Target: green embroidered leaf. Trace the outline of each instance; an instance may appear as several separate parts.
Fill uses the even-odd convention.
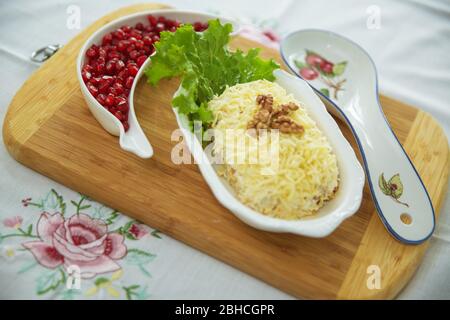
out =
[[[66,277],[64,271],[60,268],[58,269],[44,272],[37,280],[36,289],[38,295],[43,295],[51,291],[57,290],[60,285],[64,285],[66,281]]]
[[[162,239],[161,235],[160,234],[161,232],[160,231],[155,229],[155,230],[152,231],[151,234],[153,237],[160,239]]]
[[[379,178],[379,186],[382,192],[386,195],[390,196],[391,194],[391,192],[387,183],[384,177],[384,174],[382,173]]]
[[[330,94],[328,89],[327,88],[323,88],[319,90],[321,91],[320,92],[326,96],[326,97],[330,97]]]
[[[391,195],[396,199],[398,199],[402,196],[403,192],[403,185],[399,174],[395,174],[389,181],[388,184],[391,191]]]
[[[25,232],[29,235],[31,235],[32,234],[33,226],[31,223],[27,229],[27,232]]]
[[[127,262],[131,264],[138,265],[146,264],[152,261],[153,261],[156,256],[156,255],[150,253],[139,249],[129,249],[126,258]]]
[[[119,216],[119,213],[115,210],[111,212],[109,216],[106,220],[107,221],[105,221],[107,225],[110,225],[114,223],[116,218]]]
[[[64,202],[64,198],[60,195],[59,195],[55,189],[51,189],[50,191],[45,198],[41,200],[41,204],[37,206],[46,211],[50,211],[54,210],[59,212],[64,216],[66,208],[66,203]]]
[[[123,286],[122,288],[125,292],[126,298],[128,300],[133,300],[133,297],[140,295],[135,291],[141,287],[138,285],[132,285],[127,287]]]
[[[338,63],[333,66],[333,73],[335,76],[339,76],[343,74],[346,68],[347,62],[348,61],[345,61]]]

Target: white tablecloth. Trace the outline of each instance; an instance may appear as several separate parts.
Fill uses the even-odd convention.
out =
[[[129,298],[133,299],[184,298],[236,298],[275,299],[292,298],[286,294],[181,243],[112,211],[19,164],[12,159],[0,144],[0,298],[80,299]],[[444,0],[440,1],[294,1],[288,0],[216,1],[166,1],[180,8],[199,9],[223,14],[260,27],[274,30],[281,36],[300,28],[320,28],[335,31],[358,42],[371,54],[378,67],[381,92],[426,110],[442,123],[448,137],[450,130],[450,3]],[[66,28],[68,5],[77,5],[81,11],[81,29],[101,16],[121,6],[128,5],[131,1],[72,1],[65,3],[59,0],[36,1],[0,1],[0,121],[4,117],[8,104],[21,85],[38,66],[28,61],[29,54],[37,48],[54,43],[66,44],[79,30]],[[61,266],[51,269],[35,250],[36,258],[25,247],[39,247],[30,243],[45,242],[43,234],[49,225],[67,219],[76,212],[77,207],[87,214],[84,218],[88,224],[96,218],[108,221],[108,237],[115,231],[120,231],[124,238],[116,240],[112,264],[101,266],[112,272],[99,273],[98,264],[94,270],[95,278],[81,281],[81,290],[65,288],[66,275]],[[418,272],[402,293],[399,298],[450,298],[450,205],[447,199],[429,249]],[[369,29],[366,24],[373,4],[380,13],[380,29]],[[66,203],[65,216],[59,216],[63,203]],[[129,253],[124,258],[124,249]]]

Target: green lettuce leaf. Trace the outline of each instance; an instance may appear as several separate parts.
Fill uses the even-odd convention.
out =
[[[279,68],[278,64],[272,60],[264,60],[260,58],[258,49],[251,49],[247,54],[239,50],[232,52],[228,49],[228,44],[232,30],[232,24],[223,25],[217,20],[210,20],[208,29],[201,33],[197,33],[190,24],[179,27],[176,32],[162,32],[160,41],[156,45],[156,53],[152,58],[152,63],[145,71],[149,83],[155,86],[163,79],[177,77],[181,77],[181,84],[172,101],[172,105],[181,113],[187,115],[190,121],[199,120],[206,129],[213,120],[212,112],[208,109],[207,104],[214,96],[222,94],[227,87],[240,83],[244,83],[262,79],[274,81],[273,71]]]

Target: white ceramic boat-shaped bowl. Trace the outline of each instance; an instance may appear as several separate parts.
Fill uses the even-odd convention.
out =
[[[276,82],[294,96],[297,100],[302,102],[308,113],[329,140],[337,157],[340,174],[340,185],[336,196],[323,207],[313,216],[293,221],[270,217],[257,212],[240,202],[227,182],[218,175],[210,162],[204,161],[205,155],[200,142],[187,126],[187,121],[184,115],[179,115],[176,109],[173,109],[179,126],[182,131],[187,145],[197,163],[202,174],[218,201],[244,222],[258,229],[274,232],[289,233],[312,237],[325,237],[331,233],[346,219],[351,216],[359,209],[362,199],[365,180],[364,172],[352,148],[341,132],[336,122],[327,111],[323,103],[306,82],[281,70],[277,70],[273,73],[276,77]]]
[[[120,145],[122,149],[133,153],[142,158],[150,158],[153,154],[153,150],[151,145],[145,135],[137,120],[135,113],[133,100],[135,88],[140,77],[151,58],[150,56],[140,69],[135,79],[129,95],[129,129],[126,133],[120,121],[99,103],[88,90],[81,76],[81,70],[85,63],[85,53],[92,45],[101,43],[103,36],[108,33],[124,25],[134,25],[139,22],[147,24],[147,15],[153,15],[156,17],[163,16],[169,19],[177,20],[185,24],[197,22],[205,23],[212,19],[218,19],[223,23],[231,23],[233,26],[233,35],[239,32],[239,25],[232,20],[200,12],[174,9],[166,9],[164,10],[154,10],[144,11],[119,18],[107,24],[91,35],[80,50],[77,60],[77,74],[80,85],[81,91],[90,110],[94,116],[106,131],[115,136],[120,136]]]

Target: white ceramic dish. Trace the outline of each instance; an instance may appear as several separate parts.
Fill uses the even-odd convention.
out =
[[[85,61],[85,54],[91,45],[100,43],[104,35],[120,27],[125,24],[134,25],[139,22],[147,23],[147,15],[163,16],[169,19],[175,19],[183,23],[189,23],[200,22],[205,23],[209,20],[218,18],[223,23],[231,23],[233,26],[233,35],[239,31],[239,25],[231,20],[204,13],[192,11],[171,9],[166,10],[156,10],[144,11],[117,19],[107,24],[95,32],[84,44],[79,53],[77,60],[77,74],[82,93],[89,108],[94,116],[107,132],[116,136],[120,136],[120,145],[122,149],[133,153],[142,158],[149,158],[153,155],[153,151],[152,147],[139,124],[135,115],[133,99],[136,85],[145,68],[148,64],[151,58],[150,56],[140,69],[138,74],[135,78],[129,97],[129,117],[128,121],[130,126],[126,133],[119,120],[101,105],[91,94],[88,90],[81,76],[81,70]]]
[[[202,161],[206,157],[200,142],[193,133],[189,130],[185,116],[179,115],[176,109],[174,110],[178,124],[182,131],[187,145],[196,161],[205,180],[220,203],[232,212],[240,219],[246,223],[258,229],[274,232],[284,232],[313,237],[325,237],[335,230],[345,219],[351,216],[359,209],[362,199],[365,180],[364,172],[352,148],[341,132],[337,124],[327,111],[323,103],[305,81],[280,70],[274,72],[277,83],[286,89],[288,93],[292,93],[297,100],[303,102],[309,114],[316,122],[318,126],[326,135],[332,145],[337,158],[340,171],[340,186],[335,198],[330,201],[314,216],[294,221],[289,221],[266,216],[253,210],[239,201],[235,196],[232,189],[227,182],[218,176],[213,166],[207,161]]]

